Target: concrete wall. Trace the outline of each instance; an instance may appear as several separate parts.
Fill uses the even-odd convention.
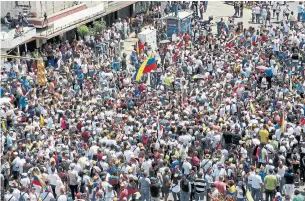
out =
[[[7,12],[10,12],[13,17],[15,18],[18,14],[20,12],[24,11],[36,13],[38,18],[44,17],[43,16],[45,12],[46,12],[48,16],[66,9],[70,8],[74,5],[72,1],[31,1],[28,3],[29,1],[17,1],[18,6],[17,6],[15,1],[1,1],[1,17],[5,16]],[[21,5],[30,5],[30,7],[25,7]],[[90,2],[90,4],[94,4],[92,3]]]
[[[118,18],[124,19],[126,17],[130,17],[131,15],[130,16],[131,12],[130,14],[131,7],[130,9],[131,6],[127,6],[127,7],[121,9],[118,13]]]

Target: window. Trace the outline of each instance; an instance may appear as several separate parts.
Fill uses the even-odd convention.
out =
[[[30,8],[31,6],[31,5],[30,1],[15,1],[15,6],[18,7],[23,7]]]

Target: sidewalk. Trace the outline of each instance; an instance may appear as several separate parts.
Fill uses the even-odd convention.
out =
[[[124,49],[125,50],[121,51],[121,55],[122,57],[123,53],[126,53],[127,55],[127,64],[131,65],[130,64],[130,62],[129,57],[133,50],[134,50],[134,46],[136,43],[138,39],[136,38],[135,37],[135,32],[132,32],[129,36],[129,37],[124,40]],[[143,31],[150,26],[152,25],[147,25],[143,27],[141,31]]]

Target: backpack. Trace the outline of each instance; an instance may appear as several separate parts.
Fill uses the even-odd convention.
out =
[[[20,195],[20,196],[18,200],[19,201],[26,201],[24,197],[23,196],[25,195],[25,191],[21,196],[21,192]]]

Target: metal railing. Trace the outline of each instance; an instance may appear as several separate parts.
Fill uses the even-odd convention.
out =
[[[99,12],[77,20],[63,26],[61,26],[56,28],[55,29],[53,25],[52,28],[48,28],[46,31],[46,36],[51,35],[55,33],[59,32],[67,28],[72,26],[77,25],[86,21],[90,19],[94,18],[103,14],[106,13],[104,9],[103,10]]]
[[[43,18],[45,13],[46,13],[48,17],[52,15],[61,11],[63,11],[67,9],[71,8],[76,5],[79,5],[71,1],[61,1],[63,2],[57,1],[59,2],[51,1],[40,1],[40,6],[36,8],[36,11],[33,11],[37,13],[37,18]],[[52,2],[52,4],[50,7],[50,2]]]

